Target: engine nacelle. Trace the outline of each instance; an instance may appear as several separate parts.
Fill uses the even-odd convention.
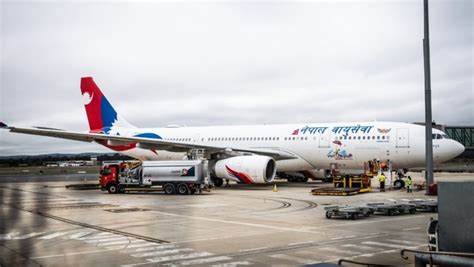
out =
[[[274,159],[266,156],[253,155],[251,156],[239,156],[227,158],[216,162],[213,169],[216,176],[223,179],[227,179],[247,184],[260,183],[269,183],[274,180],[276,172],[276,163]]]

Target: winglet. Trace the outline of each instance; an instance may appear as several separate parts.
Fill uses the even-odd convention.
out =
[[[9,128],[7,127],[9,126],[4,123],[0,121],[0,128]]]

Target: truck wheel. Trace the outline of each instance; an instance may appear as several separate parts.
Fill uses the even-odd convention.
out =
[[[118,192],[118,189],[116,184],[114,183],[110,183],[112,184],[109,184],[107,189],[110,194],[114,194]]]
[[[332,215],[330,211],[327,211],[326,214],[326,218],[329,219],[333,216]]]
[[[126,188],[123,186],[119,186],[118,192],[123,194],[124,193],[126,192]]]
[[[394,187],[397,189],[401,189],[403,188],[405,183],[404,182],[403,180],[396,180],[394,183]]]
[[[309,178],[308,177],[304,177],[303,179],[302,177],[302,182],[308,182]]]
[[[169,183],[165,184],[163,187],[163,191],[164,189],[165,194],[175,194],[175,186],[173,184]]]
[[[189,190],[187,185],[183,183],[182,183],[178,185],[177,189],[178,193],[182,195],[186,195],[189,194]]]

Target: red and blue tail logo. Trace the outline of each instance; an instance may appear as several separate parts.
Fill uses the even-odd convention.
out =
[[[91,132],[101,132],[108,133],[113,126],[118,122],[118,117],[117,113],[98,87],[93,80],[92,77],[82,77],[81,80],[81,90],[88,119]],[[121,121],[122,126],[132,126],[125,122]]]

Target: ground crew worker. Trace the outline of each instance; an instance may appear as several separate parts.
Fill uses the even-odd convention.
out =
[[[412,180],[410,176],[408,176],[405,182],[406,190],[407,188],[407,193],[412,193]]]
[[[385,182],[386,178],[383,172],[379,175],[378,180],[379,178],[380,188],[380,192],[385,192]]]

